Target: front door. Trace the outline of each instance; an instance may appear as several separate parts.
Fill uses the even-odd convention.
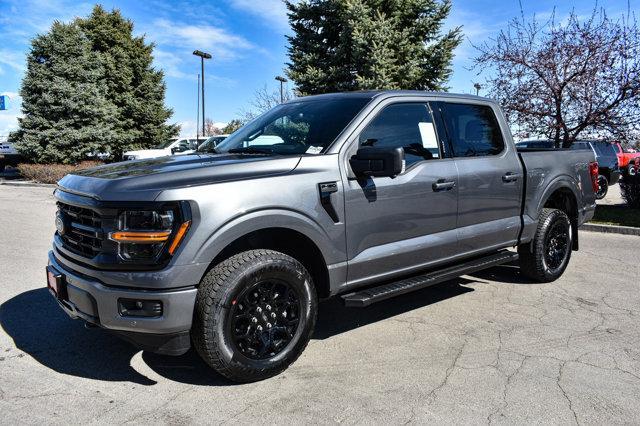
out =
[[[379,177],[358,180],[353,178],[345,180],[345,208],[348,263],[348,286],[356,286],[363,283],[409,272],[454,255],[456,251],[456,221],[458,197],[456,164],[453,159],[444,157],[429,105],[425,102],[400,102],[387,101],[378,107],[367,124],[363,127],[354,143],[371,145],[377,147],[403,147],[405,152],[406,170],[395,178]]]

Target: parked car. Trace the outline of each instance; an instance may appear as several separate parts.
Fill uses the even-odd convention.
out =
[[[47,283],[60,307],[71,316],[112,331],[147,350],[170,355],[184,354],[192,344],[207,364],[231,380],[247,383],[279,374],[300,356],[313,332],[320,299],[338,295],[349,307],[360,307],[496,265],[518,260],[523,275],[532,281],[549,282],[561,277],[578,243],[578,227],[594,215],[598,170],[592,150],[517,151],[498,103],[473,96],[407,91],[373,91],[303,97],[281,104],[240,129],[216,147],[217,154],[175,156],[102,166],[64,176],[54,194],[58,204],[53,248],[48,257]]]
[[[625,170],[631,174],[635,174],[635,159],[640,158],[640,154],[634,150],[625,150],[619,142],[614,142],[612,144],[616,152],[620,169],[624,171]]]
[[[222,135],[218,135],[212,136],[207,139],[199,145],[196,151],[198,153],[204,153],[215,152],[215,148],[230,135],[224,134]]]
[[[176,154],[177,153],[186,154],[195,152],[198,144],[198,139],[194,137],[195,138],[172,138],[160,144],[153,149],[149,149],[128,151],[124,153],[123,158],[125,161],[129,160],[133,160],[154,158]]]
[[[581,149],[590,148],[595,154],[599,169],[598,184],[598,189],[596,193],[597,199],[602,199],[607,195],[609,186],[616,184],[619,180],[621,175],[621,171],[618,164],[618,158],[615,150],[612,144],[606,141],[596,140],[581,140],[573,143],[571,149]]]
[[[524,148],[545,149],[554,149],[555,147],[554,141],[550,140],[528,140],[522,141],[516,143],[516,148]]]
[[[13,143],[9,141],[7,137],[0,137],[0,173],[4,172],[6,165],[15,167],[22,159],[22,157],[13,145]]]

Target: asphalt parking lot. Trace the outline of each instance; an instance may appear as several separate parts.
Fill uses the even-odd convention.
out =
[[[541,285],[526,283],[514,267],[506,266],[458,279],[454,283],[383,302],[366,309],[346,309],[336,300],[322,302],[316,334],[302,357],[281,376],[259,383],[235,386],[213,373],[192,353],[174,359],[141,352],[101,330],[88,330],[61,312],[44,287],[44,268],[53,230],[54,204],[50,188],[0,186],[0,406],[3,424],[32,423],[228,423],[443,423],[484,424],[489,423],[640,424],[640,237],[582,232],[580,252],[575,252],[566,274],[557,283]]]

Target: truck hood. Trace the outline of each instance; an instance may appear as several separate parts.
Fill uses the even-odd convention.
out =
[[[115,163],[75,172],[66,176],[57,183],[61,190],[105,201],[154,201],[163,190],[239,180],[252,179],[287,173],[295,169],[300,160],[300,156],[288,156],[284,157],[272,156],[228,154],[218,154],[214,155],[194,155],[172,156]]]

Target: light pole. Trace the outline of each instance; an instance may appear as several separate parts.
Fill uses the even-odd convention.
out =
[[[474,83],[473,86],[475,88],[476,92],[476,96],[479,96],[479,92],[482,87],[483,86],[479,83]]]
[[[199,138],[199,121],[200,113],[199,115],[200,101],[200,74],[198,74],[197,77],[197,100],[196,129],[196,139],[198,142]]]
[[[283,84],[287,82],[288,80],[284,77],[280,76],[276,76],[275,79],[276,80],[280,82],[280,99],[282,104],[284,101],[284,97]]]
[[[193,54],[201,58],[201,76],[202,74],[201,83],[201,89],[202,95],[201,93],[202,103],[202,136],[205,137],[205,94],[204,83],[205,79],[204,68],[204,59],[211,59],[212,55],[208,53],[198,50],[194,50]]]

